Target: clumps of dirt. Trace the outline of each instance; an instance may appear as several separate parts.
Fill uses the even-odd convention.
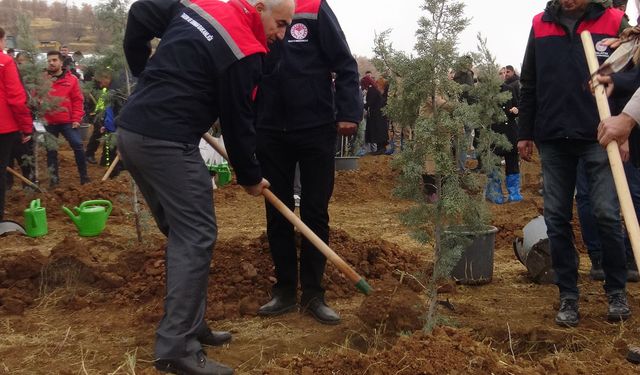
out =
[[[209,277],[207,318],[214,320],[231,319],[243,316],[254,316],[261,305],[268,302],[272,285],[276,282],[273,264],[271,259],[267,237],[263,235],[257,238],[251,239],[239,237],[226,241],[220,241],[216,245]],[[383,287],[396,271],[417,272],[421,265],[416,256],[404,254],[398,246],[382,240],[359,241],[340,230],[332,230],[330,245],[358,272],[370,282],[374,288]],[[162,298],[164,294],[164,250],[160,249],[152,253],[145,261],[139,272],[127,279],[127,286],[118,291],[116,300],[124,303],[133,300],[146,301],[152,298]],[[351,281],[346,279],[333,265],[327,264],[324,283],[327,299],[349,298],[358,293]],[[156,304],[156,308],[143,314],[142,320],[153,321],[162,315],[162,304]]]
[[[412,332],[418,330],[424,326],[422,317],[426,310],[424,302],[424,298],[420,293],[420,289],[416,290],[411,288],[404,282],[391,278],[386,278],[380,285],[374,294],[364,299],[362,303],[355,313],[366,326],[379,332],[389,335],[394,336],[402,332]]]
[[[530,373],[518,366],[508,363],[505,356],[493,350],[488,346],[473,339],[469,331],[445,327],[435,329],[430,335],[420,332],[400,338],[391,348],[379,351],[372,349],[366,354],[347,349],[323,355],[306,354],[286,357],[276,360],[275,364],[263,370],[263,374],[271,375],[288,373],[321,375],[326,374],[352,374],[354,369],[361,369],[368,374],[378,375],[403,373],[408,374],[505,374],[519,374]]]
[[[50,294],[63,288],[61,303],[73,309],[84,307],[85,303],[78,303],[77,297],[86,295],[89,290],[98,290],[100,293],[92,293],[98,302],[104,302],[108,293],[123,287],[133,275],[137,273],[148,256],[148,248],[154,246],[154,240],[147,244],[128,248],[126,240],[117,236],[84,238],[73,235],[66,237],[52,248],[48,257],[36,250],[31,250],[3,255],[0,259],[0,307],[2,312],[10,314],[21,314],[39,298]]]
[[[332,200],[339,202],[364,202],[382,199],[386,197],[390,197],[396,184],[396,179],[400,172],[393,169],[391,164],[393,159],[391,156],[381,156],[366,156],[358,159],[358,169],[351,171],[337,171],[335,178],[335,186]]]

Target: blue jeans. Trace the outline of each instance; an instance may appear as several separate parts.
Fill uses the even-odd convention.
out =
[[[540,152],[544,177],[544,215],[549,239],[553,265],[561,298],[579,298],[579,291],[577,285],[578,272],[577,265],[577,255],[573,241],[573,233],[571,224],[574,192],[579,161],[583,164],[590,188],[589,195],[593,214],[596,219],[598,235],[602,246],[602,266],[605,273],[605,281],[604,288],[607,295],[624,292],[626,284],[626,260],[623,239],[619,205],[615,191],[615,187],[606,152],[597,142],[566,140],[539,143],[538,147]]]
[[[81,182],[81,183],[88,182],[87,165],[84,150],[79,130],[72,128],[72,124],[61,124],[57,125],[52,125],[44,126],[48,132],[57,138],[61,132],[62,134],[69,144],[73,151]],[[57,150],[47,150],[47,165],[51,175],[51,181],[57,183],[59,179],[58,168],[59,170],[58,158],[58,154]]]
[[[589,186],[588,177],[584,168],[584,164],[581,160],[578,165],[578,170],[576,186],[576,201],[582,236],[592,263],[600,263],[602,256],[601,244],[598,231],[596,220],[591,211],[591,206],[589,196]],[[640,217],[640,170],[633,166],[631,162],[624,162],[624,169],[637,217]],[[634,264],[634,257],[627,231],[623,227],[624,241],[628,266]]]

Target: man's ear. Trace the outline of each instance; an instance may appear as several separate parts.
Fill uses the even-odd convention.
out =
[[[263,13],[261,12],[265,11],[265,5],[262,1],[258,1],[255,6],[256,11],[260,13]]]

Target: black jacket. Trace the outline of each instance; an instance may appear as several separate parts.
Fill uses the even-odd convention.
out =
[[[139,77],[136,88],[118,117],[117,125],[130,131],[154,138],[197,145],[202,135],[220,118],[226,148],[237,175],[238,184],[253,185],[263,178],[255,155],[254,94],[261,75],[263,55],[266,51],[266,39],[259,14],[245,0],[231,0],[227,2],[196,0],[182,3],[175,0],[139,0],[131,6],[124,42],[125,53],[133,74]],[[149,42],[154,36],[162,38],[154,56],[146,62],[150,53]]]
[[[618,36],[622,25],[623,13],[616,9],[605,9],[601,4],[589,3],[584,15],[576,24],[574,30],[568,30],[559,21],[560,8],[557,2],[550,2],[545,11],[534,18],[522,68],[521,81],[521,99],[519,105],[519,140],[547,141],[565,139],[596,141],[599,118],[595,101],[588,84],[590,76],[579,33],[586,29],[591,31],[600,63],[610,56],[611,50],[598,44],[602,39]]]
[[[351,53],[342,30],[333,12],[324,0],[298,0],[292,25],[287,29],[284,42],[273,45],[265,61],[265,73],[257,95],[258,109],[258,128],[287,131],[305,129],[331,124],[337,121],[360,122],[363,114],[363,105],[359,88],[357,64]],[[332,89],[332,72],[336,72],[335,93]]]

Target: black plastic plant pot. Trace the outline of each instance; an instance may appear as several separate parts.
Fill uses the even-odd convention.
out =
[[[354,170],[358,169],[358,161],[359,157],[335,157],[335,169],[338,170]]]
[[[467,243],[462,253],[461,257],[451,272],[451,276],[457,283],[471,285],[478,285],[490,283],[492,281],[494,262],[495,239],[498,229],[493,226],[486,226],[478,229],[465,227],[451,227],[444,231],[445,237],[451,236],[463,240]]]

